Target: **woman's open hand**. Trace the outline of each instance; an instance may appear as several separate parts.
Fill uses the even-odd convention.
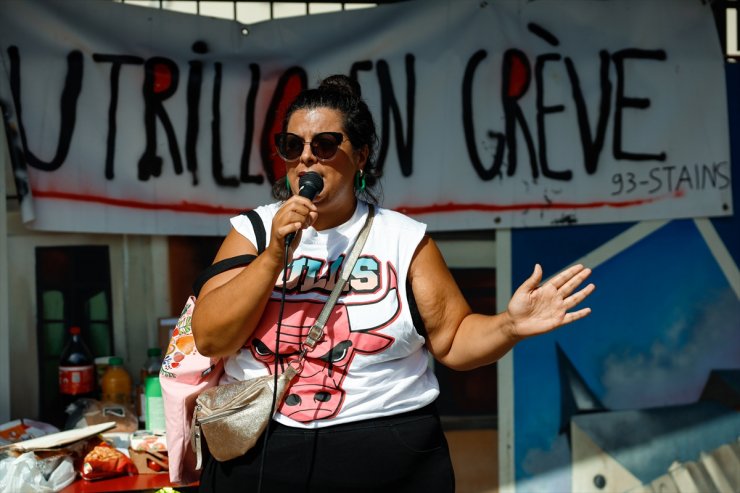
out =
[[[547,332],[556,328],[587,316],[591,312],[591,308],[583,308],[570,312],[595,290],[595,285],[591,283],[578,291],[575,290],[591,275],[591,270],[579,264],[566,269],[540,285],[542,278],[542,269],[540,265],[536,264],[532,275],[516,290],[509,303],[507,310],[512,323],[512,336],[519,339]]]

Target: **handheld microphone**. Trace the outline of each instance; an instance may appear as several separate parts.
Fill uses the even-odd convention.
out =
[[[322,177],[316,172],[311,171],[303,175],[299,178],[299,188],[298,195],[307,198],[312,201],[322,190],[324,185]],[[288,234],[285,238],[285,242],[286,246],[291,244],[296,234],[295,232]]]

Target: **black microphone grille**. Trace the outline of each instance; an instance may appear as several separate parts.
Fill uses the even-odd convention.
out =
[[[324,185],[322,177],[317,172],[309,172],[299,177],[299,193],[300,195],[311,199],[321,192]]]

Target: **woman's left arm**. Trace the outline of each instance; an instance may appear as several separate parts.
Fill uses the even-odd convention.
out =
[[[440,363],[457,370],[468,370],[495,362],[507,352],[519,341],[527,337],[544,333],[584,317],[590,313],[590,308],[583,308],[570,312],[596,288],[592,283],[579,290],[575,291],[591,273],[590,269],[577,265],[569,267],[542,284],[542,270],[539,264],[535,266],[533,274],[517,289],[509,302],[505,312],[494,315],[485,315],[473,313],[454,280],[436,244],[426,236],[417,248],[409,270],[409,276],[414,296],[428,335],[427,344],[430,351]]]

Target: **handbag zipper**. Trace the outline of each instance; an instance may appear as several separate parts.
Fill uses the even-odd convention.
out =
[[[236,413],[250,406],[250,402],[243,405],[235,408],[230,409],[202,418],[196,418],[196,425],[205,424],[209,423],[209,422],[224,418]],[[196,405],[196,411],[200,411],[202,409],[201,405]]]

